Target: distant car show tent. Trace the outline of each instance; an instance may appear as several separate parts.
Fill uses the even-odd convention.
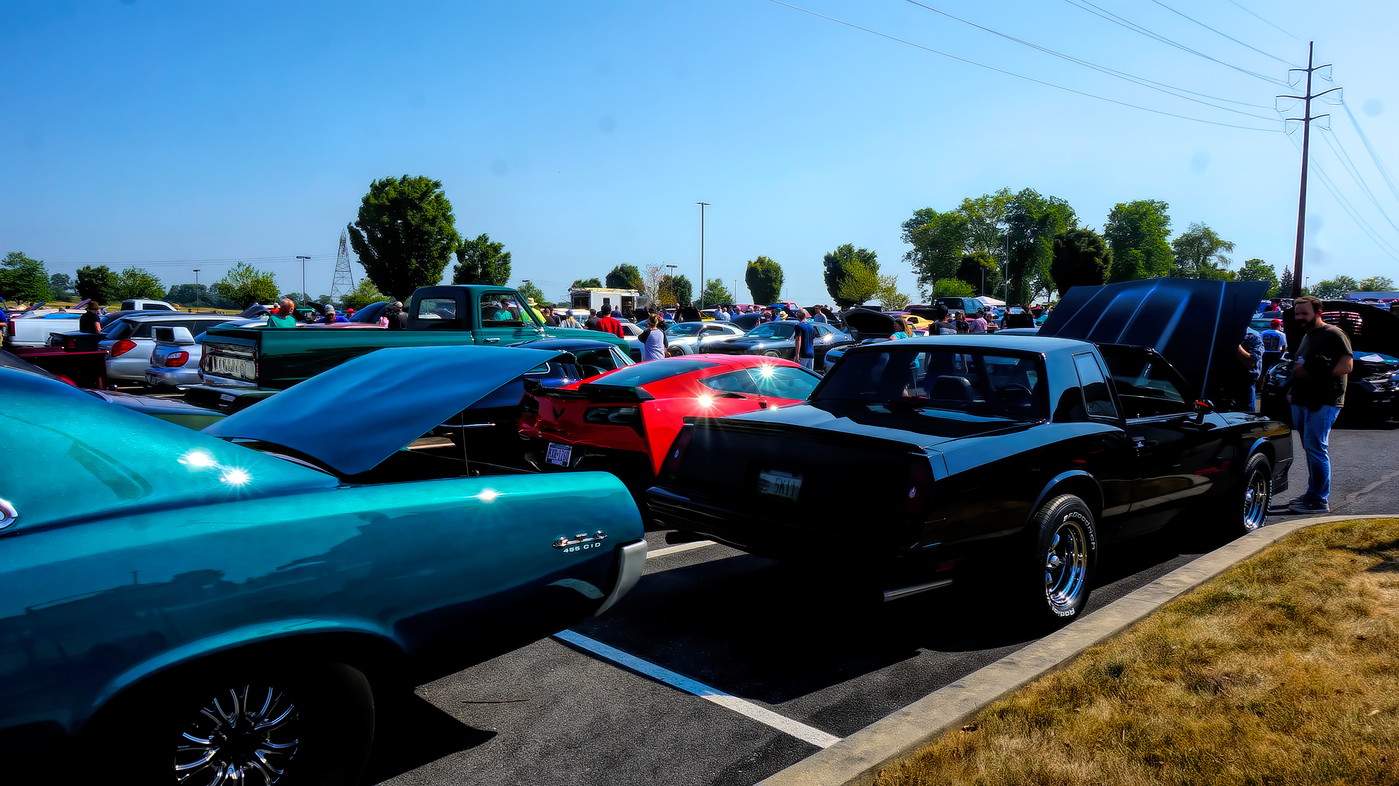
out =
[[[974,298],[986,306],[1004,306],[1006,305],[1005,301],[999,300],[985,295]]]

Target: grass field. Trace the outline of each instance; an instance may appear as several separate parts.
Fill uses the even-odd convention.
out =
[[[880,786],[923,784],[1004,784],[1050,786],[1088,784],[1206,784],[1210,786],[1319,784],[1391,786],[1399,783],[1399,519],[1332,523],[1302,530],[1188,594],[1114,640],[1087,651],[1065,668],[988,707],[971,723],[934,741],[921,753],[880,773]]]

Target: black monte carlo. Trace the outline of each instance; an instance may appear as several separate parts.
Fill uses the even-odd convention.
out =
[[[1232,380],[1235,350],[1261,293],[1259,285],[1166,279],[1071,289],[1038,336],[964,335],[882,342],[851,347],[802,405],[718,419],[695,419],[677,438],[646,500],[657,524],[771,557],[835,563],[844,573],[866,576],[890,599],[944,587],[964,578],[991,578],[1029,618],[1056,625],[1078,616],[1086,603],[1100,554],[1116,541],[1154,531],[1185,517],[1242,535],[1265,524],[1271,494],[1285,489],[1292,455],[1289,427],[1262,415],[1217,409],[1207,396]]]

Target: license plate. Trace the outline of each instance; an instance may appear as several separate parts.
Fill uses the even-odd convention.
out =
[[[565,467],[570,466],[571,458],[572,446],[564,444],[551,443],[547,445],[545,461],[549,464]]]
[[[802,476],[779,471],[760,471],[758,478],[758,492],[796,501],[802,481]]]
[[[255,379],[254,365],[252,361],[247,359],[217,355],[211,358],[210,371],[216,375],[248,380]]]

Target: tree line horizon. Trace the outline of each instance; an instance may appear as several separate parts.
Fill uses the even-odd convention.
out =
[[[1109,213],[1101,233],[1083,225],[1068,201],[1027,188],[1017,192],[1004,189],[965,199],[953,209],[918,208],[901,225],[901,239],[911,247],[902,257],[916,275],[919,297],[998,295],[1008,303],[1025,304],[1076,286],[1165,277],[1265,282],[1270,298],[1292,289],[1291,268],[1283,265],[1280,274],[1260,258],[1249,258],[1233,271],[1235,245],[1198,220],[1172,239],[1168,203],[1156,199],[1117,203]],[[366,276],[335,305],[356,308],[384,299],[406,300],[417,287],[438,284],[452,256],[457,260],[449,283],[506,286],[512,274],[511,253],[485,233],[468,240],[458,233],[452,208],[439,180],[407,175],[373,180],[347,233]],[[331,296],[278,291],[274,275],[240,261],[214,285],[178,284],[166,288],[154,274],[137,266],[116,272],[104,265],[79,267],[76,280],[64,273],[48,274],[42,262],[12,251],[0,263],[0,298],[23,302],[59,299],[70,293],[102,303],[133,298],[163,298],[180,304],[240,309],[252,303],[271,303],[286,294],[299,302],[333,303]],[[897,287],[897,274],[882,274],[876,252],[846,243],[823,255],[823,280],[833,303],[842,308],[870,303],[897,310],[913,301]],[[707,280],[697,300],[688,277],[666,273],[664,265],[619,263],[603,277],[576,279],[570,288],[606,287],[637,290],[661,303],[732,303],[737,300],[718,277]],[[785,276],[781,264],[760,254],[745,263],[745,281],[753,301],[762,304],[778,300]],[[1340,275],[1305,288],[1305,293],[1332,299],[1354,291],[1387,291],[1395,286],[1387,275],[1360,279]],[[528,280],[518,290],[537,303],[567,303],[568,297],[552,300]]]

